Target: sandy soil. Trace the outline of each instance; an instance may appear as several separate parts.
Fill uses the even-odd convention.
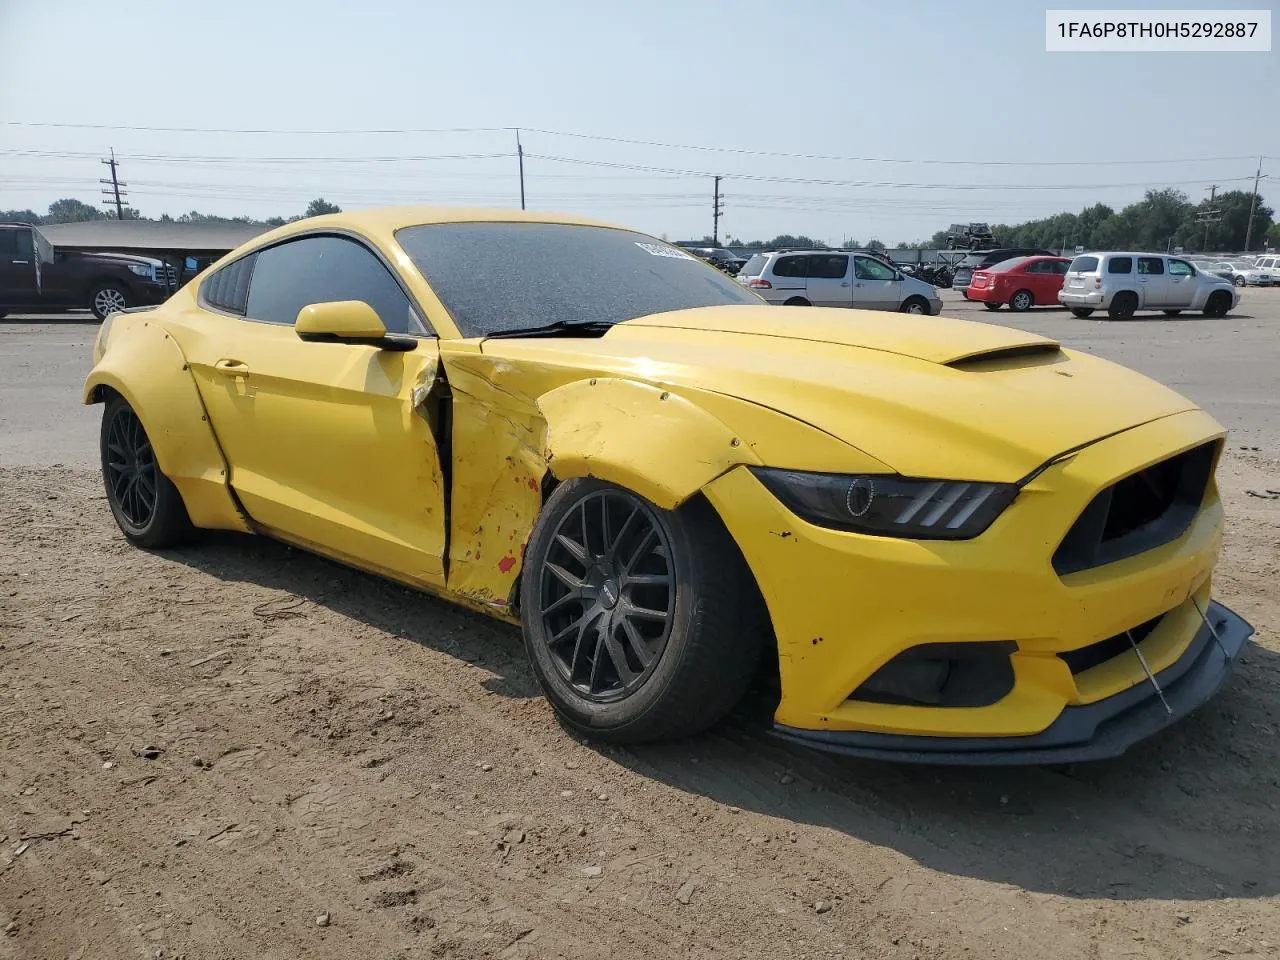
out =
[[[1069,768],[980,771],[899,767],[832,758],[779,744],[766,734],[762,694],[716,732],[684,744],[603,750],[572,739],[536,692],[515,630],[264,539],[218,535],[183,551],[150,554],[129,547],[115,531],[96,475],[79,469],[0,469],[0,958],[770,957],[1003,958],[1207,957],[1280,954],[1280,695],[1279,501],[1246,494],[1280,488],[1280,464],[1233,445],[1221,476],[1232,521],[1217,593],[1258,627],[1256,642],[1219,698],[1188,721],[1120,761]]]

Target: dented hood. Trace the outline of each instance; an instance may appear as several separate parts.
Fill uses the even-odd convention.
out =
[[[647,382],[714,391],[777,410],[839,438],[906,475],[1011,481],[1020,479],[1053,456],[1150,421],[1195,408],[1195,404],[1150,379],[1102,359],[1064,349],[1051,339],[993,325],[944,318],[840,309],[752,306],[703,308],[648,316],[620,324],[600,339],[486,340],[484,353],[500,352],[516,362],[544,357],[556,367],[572,363],[584,372],[633,377]]]

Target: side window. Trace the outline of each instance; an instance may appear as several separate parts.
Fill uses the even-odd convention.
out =
[[[811,255],[809,258],[808,277],[826,279],[843,279],[847,273],[848,265],[848,255]]]
[[[1174,276],[1192,276],[1194,272],[1193,268],[1185,261],[1169,259],[1169,275]]]
[[[1068,261],[1051,261],[1052,273],[1059,275],[1065,275],[1068,271],[1070,264]]]
[[[1158,257],[1138,257],[1138,273],[1141,275],[1164,275],[1164,266],[1162,258]]]
[[[376,311],[390,333],[423,333],[424,329],[402,288],[378,258],[358,241],[338,236],[309,236],[264,249],[258,253],[244,313],[248,318],[273,323],[292,325],[303,307],[315,303],[352,300],[364,301]]]
[[[1133,257],[1113,257],[1108,261],[1107,274],[1131,274],[1133,267]]]
[[[1031,274],[1042,274],[1050,272],[1050,262],[1046,261],[1033,261],[1026,265],[1025,272]]]
[[[0,229],[0,257],[7,259],[11,259],[17,255],[17,244],[16,237],[19,230],[9,229]]]
[[[773,267],[773,274],[778,277],[795,278],[802,278],[806,276],[808,258],[804,256],[783,256],[776,260]]]
[[[35,252],[33,235],[30,230],[24,229],[22,230],[12,231],[16,248],[14,256],[18,259],[33,260]]]
[[[250,281],[258,254],[250,254],[223,267],[208,277],[200,286],[199,295],[204,304],[219,311],[243,317],[245,313]]]
[[[872,258],[857,256],[855,260],[855,275],[858,280],[877,280],[882,281],[894,279],[896,275],[894,270],[881,262]]]

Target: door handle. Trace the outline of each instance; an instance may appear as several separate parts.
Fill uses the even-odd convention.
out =
[[[249,372],[248,365],[241,361],[230,359],[221,359],[215,362],[213,369],[218,373],[238,378],[246,377]]]
[[[841,283],[842,288],[843,287],[850,287],[851,284],[847,281],[845,281]]]
[[[10,262],[15,265],[29,265],[30,261],[28,260],[19,260],[15,259]]]

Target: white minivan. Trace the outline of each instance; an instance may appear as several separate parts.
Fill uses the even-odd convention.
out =
[[[770,303],[791,306],[817,306],[896,311],[924,315],[941,313],[942,302],[933,286],[869,255],[839,251],[786,251],[755,254],[737,273],[738,282],[754,291]]]
[[[1148,253],[1118,252],[1098,252],[1075,256],[1070,265],[1057,299],[1077,317],[1089,317],[1096,309],[1106,310],[1109,318],[1115,320],[1130,319],[1137,310],[1159,310],[1171,317],[1185,311],[1201,311],[1206,317],[1222,317],[1239,303],[1239,295],[1232,281],[1197,268],[1184,258]]]

